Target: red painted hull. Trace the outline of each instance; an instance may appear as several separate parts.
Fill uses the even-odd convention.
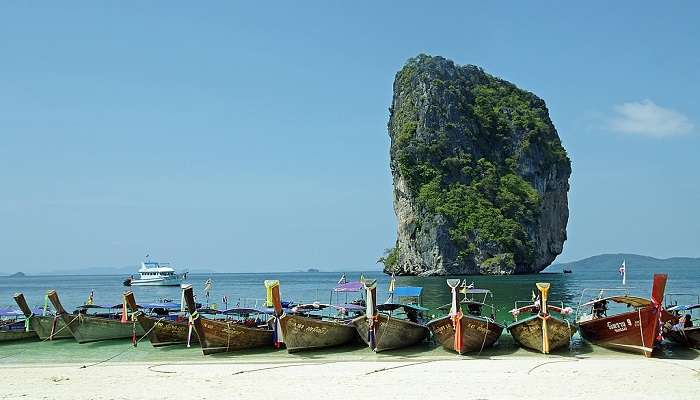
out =
[[[659,308],[651,306],[634,311],[608,317],[579,322],[579,330],[582,337],[588,341],[597,345],[642,354],[650,358],[659,330]]]

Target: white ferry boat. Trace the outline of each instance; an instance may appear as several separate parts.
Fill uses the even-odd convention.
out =
[[[137,279],[132,276],[123,281],[125,286],[178,286],[186,280],[187,276],[187,272],[183,273],[176,273],[169,263],[163,263],[152,261],[146,261],[141,263],[141,267],[138,272],[140,277]]]

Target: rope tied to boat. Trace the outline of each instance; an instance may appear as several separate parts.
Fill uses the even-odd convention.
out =
[[[30,332],[30,323],[31,317],[35,316],[34,315],[32,311],[29,316],[26,316],[24,322],[25,328],[25,332]]]
[[[83,369],[105,363],[137,347],[135,343],[133,346],[131,344],[129,347],[122,351],[104,360],[99,361],[91,364],[81,366],[80,369]],[[136,341],[138,343],[150,334],[157,325],[167,317],[163,317],[159,318],[148,331]]]
[[[191,339],[193,328],[193,326],[194,320],[199,318],[199,314],[196,310],[188,316],[188,327],[187,344],[187,348],[191,348]]]
[[[0,359],[4,359],[13,357],[29,350],[29,348],[25,348],[15,353],[13,353],[9,355],[0,357]],[[56,334],[63,330],[64,329],[68,328],[68,324],[69,325],[77,319],[78,319],[80,315],[79,315],[74,318],[68,323],[62,327],[57,331],[56,330]],[[40,343],[46,342],[48,340],[52,340],[52,336],[48,336],[50,337],[44,339],[39,342]],[[60,316],[55,316],[58,317]]]

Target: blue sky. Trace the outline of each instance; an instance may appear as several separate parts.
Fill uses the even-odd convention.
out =
[[[424,2],[316,2],[267,2],[261,8],[232,2],[209,2],[205,5],[180,2],[142,2],[128,7],[118,2],[73,2],[68,5],[3,2],[0,11],[0,271],[136,265],[146,253],[185,266],[226,271],[368,268],[395,239],[386,125],[394,75],[408,58],[423,53],[445,56],[460,64],[475,64],[544,98],[572,162],[569,234],[560,262],[605,252],[632,252],[656,256],[700,256],[698,160],[700,145],[700,58],[697,2],[677,2],[661,7],[651,2],[588,2],[571,8],[557,2],[505,2],[495,6],[470,1],[431,5]]]

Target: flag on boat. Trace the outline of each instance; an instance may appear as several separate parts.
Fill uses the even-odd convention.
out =
[[[395,275],[396,274],[392,273],[389,284],[388,291],[389,293],[393,293],[395,288],[395,284],[396,280]]]
[[[346,275],[344,272],[341,277],[337,283],[337,285],[339,285],[347,283],[347,280]]]
[[[623,261],[621,267],[620,265],[619,272],[622,277],[622,284],[623,286],[626,285],[626,262],[623,258]]]
[[[213,285],[211,278],[209,278],[205,281],[204,286],[204,290],[207,296],[211,290]]]
[[[228,298],[225,294],[222,298],[222,303],[227,304],[228,302]]]
[[[89,294],[88,298],[86,302],[86,305],[93,305],[94,301],[94,290],[91,290]]]

